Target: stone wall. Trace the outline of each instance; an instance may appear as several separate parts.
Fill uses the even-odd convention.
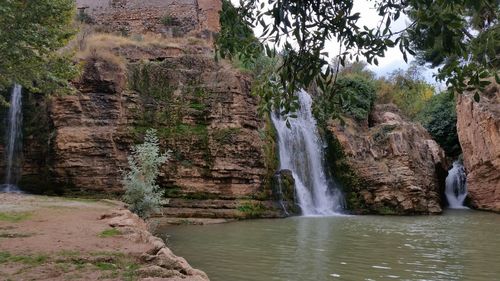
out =
[[[100,29],[110,32],[118,32],[128,34],[144,34],[149,32],[162,34],[168,36],[179,37],[187,35],[196,36],[211,40],[213,33],[218,32],[220,28],[219,19],[219,12],[222,6],[221,1],[215,0],[77,0],[77,5],[79,12],[85,14],[85,21],[98,25]]]

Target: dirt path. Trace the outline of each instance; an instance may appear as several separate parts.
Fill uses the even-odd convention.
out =
[[[105,200],[90,200],[0,193],[0,280],[169,280],[208,280],[205,274],[191,268],[184,259],[174,256],[159,239],[149,233],[144,222],[124,209],[121,202]]]

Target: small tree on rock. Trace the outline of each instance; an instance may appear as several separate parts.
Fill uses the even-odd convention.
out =
[[[129,205],[129,209],[141,217],[146,218],[155,212],[159,211],[163,192],[159,190],[159,186],[155,182],[159,172],[159,167],[168,160],[170,156],[169,152],[162,154],[160,151],[158,138],[154,129],[149,129],[146,133],[144,143],[133,146],[131,155],[128,157],[128,161],[130,170],[125,174],[122,182],[125,189],[125,193],[123,199]]]

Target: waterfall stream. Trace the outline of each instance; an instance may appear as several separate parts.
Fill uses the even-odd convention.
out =
[[[445,193],[447,200],[449,204],[449,208],[457,209],[458,208],[464,208],[463,203],[467,195],[466,178],[465,170],[463,165],[459,161],[455,161],[452,168],[448,171],[448,175],[446,179],[445,186]]]
[[[286,126],[286,119],[276,114],[272,114],[272,120],[278,134],[280,169],[286,169],[291,170],[295,181],[295,185],[298,202],[303,215],[333,215],[342,210],[343,196],[338,189],[329,185],[326,173],[323,166],[323,144],[318,133],[316,123],[311,111],[312,99],[310,95],[305,91],[301,91],[297,93],[299,99],[300,107],[296,118],[289,118],[290,128]]]
[[[13,88],[11,94],[9,111],[8,113],[6,137],[5,144],[5,162],[6,166],[5,171],[5,177],[4,184],[0,186],[0,191],[5,192],[21,192],[17,186],[20,174],[21,149],[22,133],[22,87],[16,83]]]

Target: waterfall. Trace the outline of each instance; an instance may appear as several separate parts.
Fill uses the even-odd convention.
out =
[[[464,208],[463,203],[467,195],[466,181],[466,177],[465,170],[463,166],[459,161],[455,161],[452,168],[448,171],[448,175],[445,182],[445,194],[450,208]]]
[[[297,118],[289,118],[290,128],[286,126],[286,119],[275,113],[271,117],[278,134],[280,169],[286,169],[291,170],[295,181],[295,187],[299,205],[303,215],[332,215],[342,210],[343,196],[337,188],[330,188],[322,161],[323,157],[323,143],[320,138],[317,129],[316,122],[311,112],[312,101],[311,96],[305,91],[297,92],[300,108],[297,114]]]
[[[5,178],[4,184],[0,186],[0,191],[7,192],[20,192],[17,186],[17,184],[20,174],[20,164],[21,156],[20,156],[22,147],[21,143],[22,137],[22,87],[16,83],[11,92],[10,105],[8,115],[8,120],[5,145],[5,159],[6,163]]]

